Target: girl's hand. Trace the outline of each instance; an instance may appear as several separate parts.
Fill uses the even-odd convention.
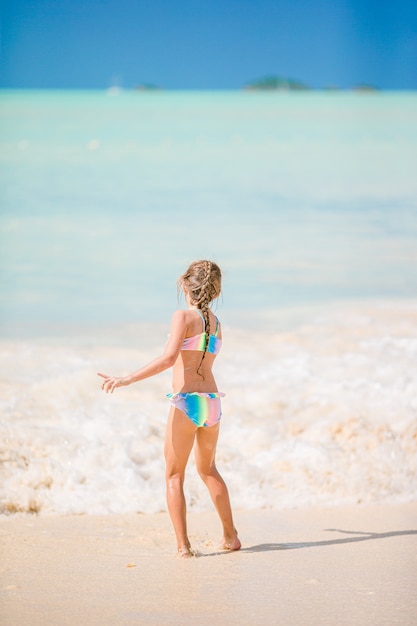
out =
[[[112,394],[114,389],[121,386],[125,386],[129,384],[129,382],[126,378],[120,377],[112,377],[98,372],[98,376],[104,378],[104,382],[103,382],[101,387],[106,393],[110,392]]]

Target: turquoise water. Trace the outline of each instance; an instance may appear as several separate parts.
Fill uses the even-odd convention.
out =
[[[1,216],[0,457],[4,459],[0,489],[0,512],[87,513],[153,512],[165,509],[163,446],[171,372],[167,372],[109,396],[101,392],[96,371],[119,375],[131,372],[160,354],[177,299],[175,281],[189,261],[202,256],[216,259],[224,271],[224,295],[218,306],[225,340],[215,373],[219,388],[225,392],[220,446],[216,459],[226,479],[235,509],[272,508],[380,501],[411,501],[417,492],[416,372],[417,276],[417,94],[123,93],[113,96],[104,92],[1,92],[0,97]],[[185,486],[190,509],[211,510],[208,496],[191,466]]]
[[[2,91],[0,98],[2,336],[36,335],[68,328],[168,320],[176,299],[175,279],[193,258],[215,258],[224,270],[224,297],[219,306],[224,319],[243,325],[256,323],[267,310],[349,300],[414,298],[417,291],[417,175],[417,95],[412,93],[365,95],[343,93],[277,94],[226,92],[107,93],[103,92],[30,92]]]

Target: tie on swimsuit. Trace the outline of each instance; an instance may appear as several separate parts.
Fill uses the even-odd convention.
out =
[[[217,424],[220,420],[222,415],[220,398],[224,397],[225,393],[215,392],[208,393],[200,392],[190,392],[186,393],[179,392],[166,394],[173,406],[181,411],[198,427],[209,427]],[[185,338],[181,350],[189,350],[204,351],[207,340],[207,334],[205,331],[205,320],[200,310],[196,309],[203,322],[203,332],[197,335]],[[220,323],[216,316],[216,327],[214,335],[210,333],[206,352],[217,355],[220,350],[222,341],[217,337]]]

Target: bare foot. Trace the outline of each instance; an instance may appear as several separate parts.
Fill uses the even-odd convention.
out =
[[[222,548],[225,550],[235,551],[240,549],[241,547],[241,543],[238,537],[237,531],[235,529],[235,534],[230,537],[224,537],[222,543]]]
[[[183,558],[191,558],[195,556],[195,552],[189,547],[185,546],[186,547],[178,548],[178,557]]]

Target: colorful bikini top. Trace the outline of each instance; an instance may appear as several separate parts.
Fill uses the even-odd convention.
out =
[[[203,330],[203,332],[197,335],[190,337],[186,337],[183,342],[181,350],[195,350],[204,352],[207,340],[207,333]],[[221,347],[222,341],[219,337],[218,339],[219,321],[216,316],[216,327],[214,335],[210,333],[206,352],[217,355]],[[203,323],[203,329],[205,328],[205,320],[200,310],[196,308],[196,310],[202,319]]]

